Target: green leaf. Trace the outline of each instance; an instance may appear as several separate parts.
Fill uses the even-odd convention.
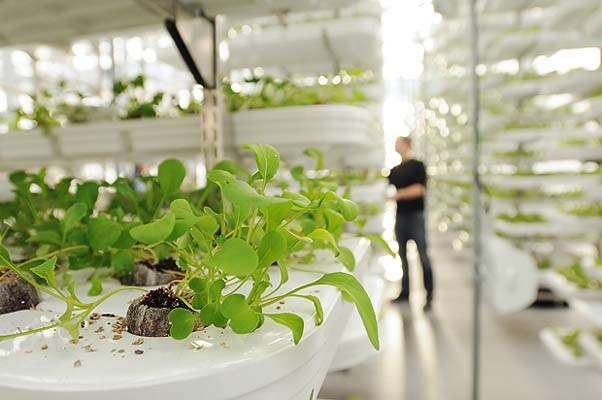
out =
[[[221,310],[224,316],[230,318],[234,317],[240,313],[245,311],[250,308],[247,303],[244,295],[236,293],[227,296],[222,303]]]
[[[368,335],[370,341],[374,348],[378,350],[380,346],[379,342],[378,323],[370,298],[361,284],[353,275],[341,272],[326,274],[316,281],[304,286],[305,288],[313,286],[324,285],[334,286],[343,292],[347,294],[356,307]]]
[[[287,244],[286,240],[282,234],[276,231],[271,231],[264,235],[262,239],[257,252],[259,257],[259,267],[269,266],[286,254]]]
[[[336,241],[332,234],[324,229],[319,228],[314,230],[307,236],[315,241],[321,241],[325,242],[330,245],[335,252],[338,257],[340,251]]]
[[[237,163],[233,161],[229,160],[223,160],[216,163],[213,167],[213,169],[227,171],[233,175],[240,176],[247,176],[249,173],[241,166]]]
[[[288,313],[280,313],[276,314],[263,314],[279,324],[283,325],[287,327],[292,331],[294,344],[297,345],[301,339],[303,335],[304,329],[304,320],[296,314]]]
[[[127,250],[121,250],[112,255],[111,264],[114,270],[116,275],[119,277],[128,275],[134,272],[134,261],[133,256],[131,252]]]
[[[321,325],[323,323],[324,319],[324,313],[323,308],[321,302],[318,297],[311,295],[295,295],[295,297],[297,297],[305,299],[311,302],[314,306],[314,308],[316,312],[316,317],[315,315],[316,323],[317,325]]]
[[[390,256],[395,257],[396,253],[392,250],[388,244],[380,235],[374,234],[363,234],[362,236],[366,238],[372,242],[370,243],[372,243],[380,247],[387,252]]]
[[[123,229],[120,224],[116,222],[103,217],[90,219],[87,225],[88,229],[88,238],[90,245],[94,251],[104,250],[117,241],[120,237]]]
[[[341,246],[339,249],[340,253],[338,257],[338,259],[349,271],[353,271],[355,269],[356,261],[355,263],[355,258],[353,253],[349,248]]]
[[[101,294],[103,290],[102,283],[102,281],[98,276],[94,275],[90,278],[91,286],[88,292],[88,296],[97,296]]]
[[[159,165],[158,172],[158,178],[159,184],[164,195],[168,196],[177,193],[186,175],[186,170],[183,164],[179,161],[175,159],[169,159],[164,161]]]
[[[277,150],[272,146],[265,144],[246,144],[242,148],[250,150],[254,153],[259,174],[266,182],[272,179],[276,174],[278,170],[280,162],[280,156]]]
[[[250,208],[257,208],[268,207],[274,204],[284,203],[291,201],[286,199],[261,195],[247,183],[236,179],[232,175],[225,171],[217,170],[212,170],[208,175],[209,180],[217,184],[220,188],[224,197],[234,205]]]
[[[350,200],[339,197],[338,204],[341,213],[347,221],[351,221],[358,217],[359,209],[358,205],[354,202]]]
[[[156,244],[163,241],[169,237],[173,230],[175,225],[175,216],[172,212],[165,215],[161,218],[153,222],[135,227],[130,230],[130,235],[136,240],[145,244]]]
[[[27,242],[35,243],[50,244],[58,246],[62,246],[62,238],[59,233],[55,231],[48,230],[46,231],[41,231],[27,239]]]
[[[228,319],[222,314],[220,310],[219,303],[210,303],[205,306],[200,312],[200,319],[204,326],[214,325],[214,326],[222,328],[227,325]]]
[[[208,295],[210,300],[216,300],[220,298],[222,292],[225,287],[225,283],[224,280],[220,279],[212,283],[212,284],[209,288]]]
[[[10,255],[8,251],[5,247],[0,244],[0,263],[1,261],[3,266],[7,266],[12,264]],[[8,265],[3,265],[6,264]]]
[[[43,263],[35,267],[31,267],[30,271],[39,277],[45,280],[48,285],[54,288],[57,288],[57,285],[55,273],[55,265],[57,260],[57,256],[53,256],[53,257],[47,260]]]
[[[190,280],[188,285],[193,291],[199,293],[199,292],[203,292],[207,290],[207,280],[202,278],[197,277]]]
[[[176,219],[186,219],[195,217],[195,215],[190,204],[187,200],[183,199],[177,199],[172,201],[170,205],[170,209],[175,215]]]
[[[258,257],[256,252],[250,245],[240,238],[231,238],[226,240],[213,256],[208,261],[209,265],[218,268],[227,274],[238,276],[247,276],[253,273],[258,268]]]
[[[116,249],[129,249],[136,244],[136,240],[130,235],[130,230],[135,227],[142,224],[138,221],[132,221],[134,222],[127,223],[123,225],[120,237],[112,244],[112,247]]]
[[[195,318],[194,314],[190,311],[186,309],[182,308],[175,308],[168,313],[168,318],[171,323],[170,334],[171,337],[177,340],[181,340],[185,339],[193,332],[195,325]]]
[[[65,213],[64,217],[61,221],[61,226],[63,233],[63,238],[68,233],[80,222],[82,218],[86,216],[88,210],[88,206],[82,202],[77,202],[67,209]]]
[[[286,191],[284,191],[282,195],[283,198],[291,199],[296,206],[304,208],[309,206],[311,202],[310,199],[303,195],[298,193]]]
[[[263,213],[267,222],[267,230],[270,231],[275,230],[282,221],[289,215],[293,205],[291,201],[279,204],[275,204],[269,207],[262,209],[262,213]]]
[[[199,218],[197,225],[199,229],[202,233],[208,237],[212,237],[219,229],[219,225],[215,218],[211,215],[204,215]]]
[[[307,148],[304,152],[305,155],[316,159],[316,170],[322,170],[324,167],[324,157],[322,151],[316,148]]]
[[[80,184],[74,197],[75,202],[80,202],[85,204],[87,208],[88,213],[90,213],[94,210],[94,206],[97,200],[99,192],[99,184],[95,182],[85,182]]]
[[[138,198],[137,194],[131,183],[125,178],[118,178],[113,182],[112,186],[119,194],[133,203],[137,202]]]
[[[250,333],[257,329],[260,319],[256,312],[249,310],[241,313],[232,318],[231,317],[230,326],[235,333],[242,334]]]

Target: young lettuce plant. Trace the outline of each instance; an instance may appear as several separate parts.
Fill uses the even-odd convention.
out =
[[[317,297],[302,293],[305,289],[321,285],[333,286],[341,290],[347,298],[356,305],[374,348],[379,346],[377,321],[370,300],[362,286],[353,275],[341,272],[326,274],[312,282],[280,294],[280,289],[288,280],[287,261],[293,253],[304,248],[306,244],[319,242],[331,249],[343,264],[351,267],[356,263],[350,250],[342,251],[336,240],[328,230],[319,227],[308,232],[298,228],[299,219],[306,214],[331,207],[331,203],[337,203],[342,213],[352,220],[358,211],[356,205],[332,192],[325,192],[319,199],[311,200],[302,194],[286,193],[279,197],[266,196],[265,189],[279,168],[280,156],[272,146],[251,144],[244,147],[254,152],[258,171],[246,181],[240,180],[226,170],[211,170],[208,180],[219,187],[222,199],[222,212],[217,212],[207,207],[198,213],[184,198],[171,202],[170,212],[150,223],[133,228],[130,232],[134,239],[149,246],[167,245],[177,252],[180,266],[184,269],[184,277],[172,284],[173,294],[187,306],[178,307],[169,312],[170,334],[175,339],[185,339],[198,325],[224,327],[229,325],[235,333],[243,334],[255,331],[268,318],[291,329],[295,344],[302,338],[305,320],[293,313],[269,313],[264,311],[266,307],[290,297],[301,298],[311,302],[315,308],[317,324],[323,321],[322,305]],[[280,278],[278,283],[273,282],[271,271],[279,271]]]
[[[327,230],[332,233],[337,241],[341,238],[344,232],[345,223],[351,221],[359,227],[360,235],[371,241],[375,245],[381,248],[388,254],[395,257],[395,253],[380,235],[369,233],[363,233],[363,226],[366,220],[360,220],[356,218],[359,213],[359,207],[355,206],[353,218],[349,219],[344,218],[344,213],[336,207],[324,210],[316,210],[306,214],[301,218],[301,222],[305,230],[319,227]],[[319,149],[313,148],[309,148],[304,151],[305,155],[314,159],[316,163],[313,171],[309,172],[302,166],[296,166],[291,169],[291,174],[294,180],[298,182],[301,194],[312,200],[321,198],[326,193],[335,193],[338,187],[337,182],[337,177],[324,169],[324,158],[323,154]],[[343,201],[356,204],[347,199],[351,190],[348,186],[343,196],[336,195],[339,199],[343,199]],[[313,259],[313,253],[309,252],[304,258],[307,263]],[[342,204],[341,200],[337,200],[336,204]]]
[[[14,333],[0,335],[0,341],[7,340],[56,328],[64,328],[76,342],[79,337],[79,328],[83,321],[101,304],[116,293],[128,290],[142,290],[138,288],[123,287],[113,291],[92,302],[85,302],[80,299],[75,292],[75,283],[68,274],[63,275],[64,281],[60,283],[56,274],[55,267],[57,260],[57,256],[52,256],[42,263],[30,268],[28,272],[23,268],[24,264],[17,264],[12,261],[7,249],[0,245],[0,266],[7,269],[39,291],[65,303],[66,308],[62,315],[55,321],[41,327],[24,330],[20,329]]]

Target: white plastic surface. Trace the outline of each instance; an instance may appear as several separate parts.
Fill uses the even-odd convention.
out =
[[[237,335],[226,329],[209,328],[192,334],[188,340],[176,341],[170,338],[145,338],[142,345],[133,345],[135,337],[126,332],[118,339],[111,331],[112,318],[102,318],[92,325],[82,329],[82,338],[78,344],[72,344],[64,331],[51,331],[0,343],[0,393],[8,399],[91,399],[122,398],[151,400],[185,396],[195,393],[212,400],[227,399],[308,399],[312,389],[317,393],[340,338],[341,332],[351,310],[350,304],[342,302],[339,291],[330,287],[321,287],[308,291],[322,299],[326,318],[324,324],[316,328],[312,305],[298,299],[286,300],[285,304],[271,306],[265,311],[280,312],[293,310],[302,316],[306,323],[304,338],[298,346],[293,345],[291,331],[268,320],[262,328],[250,335]],[[0,333],[11,331],[18,327],[35,326],[40,320],[55,316],[63,307],[45,298],[36,311],[27,310],[0,317]],[[136,297],[139,293],[125,292],[114,297],[98,308],[97,312],[124,315],[128,301]],[[370,244],[364,239],[354,239],[345,244],[353,248],[359,266],[364,263]],[[317,279],[321,274],[291,271],[288,288]],[[342,270],[342,266],[330,257],[314,267],[316,270],[332,272]],[[84,296],[88,285],[83,283],[78,289]],[[114,281],[104,286],[108,290],[117,285]],[[143,350],[143,354],[135,354],[134,350]],[[101,325],[105,332],[96,332]],[[82,366],[76,367],[78,359]]]
[[[557,332],[550,328],[546,328],[540,331],[539,335],[542,342],[545,346],[555,358],[563,363],[576,367],[587,367],[592,365],[593,361],[585,351],[583,356],[579,357],[574,356],[569,348],[562,343],[559,333],[567,332],[570,328],[555,328],[559,331]]]
[[[487,236],[484,240],[484,263],[487,273],[487,286],[489,290],[489,297],[496,311],[505,314],[520,311],[530,306],[536,299],[539,282],[537,270],[534,260],[525,252],[515,247],[507,241],[494,236]]]

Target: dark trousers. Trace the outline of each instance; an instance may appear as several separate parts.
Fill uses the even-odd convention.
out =
[[[401,297],[407,297],[410,293],[409,268],[407,256],[407,242],[412,239],[417,247],[422,267],[425,289],[427,293],[427,301],[432,300],[433,294],[433,276],[431,264],[427,252],[427,247],[425,229],[425,220],[423,211],[416,211],[412,212],[398,213],[396,217],[395,232],[399,247],[399,252],[401,259],[403,272]]]

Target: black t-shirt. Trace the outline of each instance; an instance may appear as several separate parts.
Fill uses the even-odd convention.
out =
[[[394,185],[398,189],[404,188],[417,183],[424,185],[426,188],[427,178],[426,170],[423,162],[413,159],[403,162],[390,170],[390,174],[388,177],[389,183]],[[414,199],[397,201],[397,213],[407,213],[424,210],[424,197]]]

